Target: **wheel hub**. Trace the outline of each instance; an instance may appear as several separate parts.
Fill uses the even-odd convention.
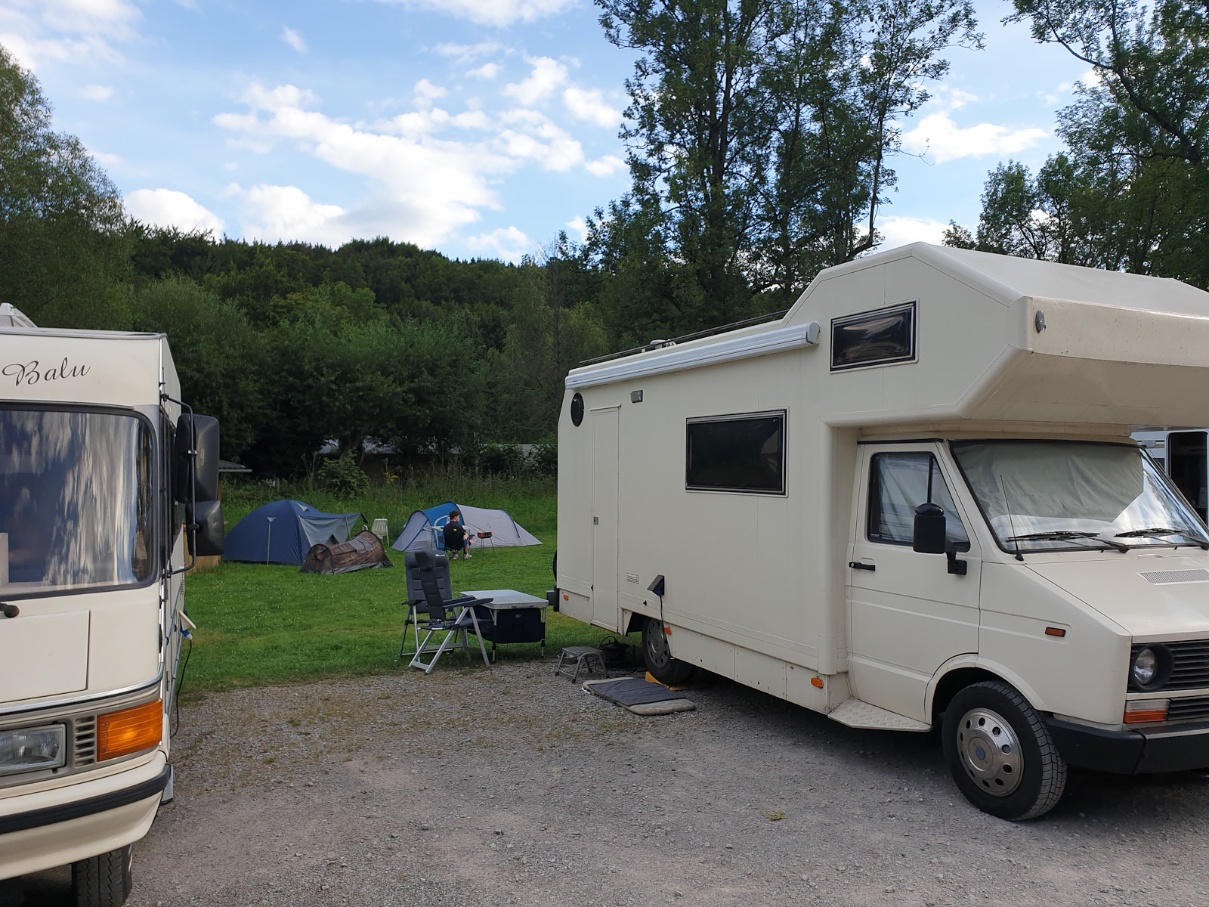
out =
[[[993,796],[1008,796],[1016,790],[1023,778],[1023,762],[1020,745],[1010,725],[1000,716],[990,709],[979,708],[971,710],[964,715],[957,730],[957,746],[962,765],[968,775],[984,792]]]

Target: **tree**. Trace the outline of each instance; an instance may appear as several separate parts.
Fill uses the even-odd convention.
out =
[[[1079,85],[1077,102],[1059,113],[1059,132],[1070,150],[1050,158],[1034,179],[1024,168],[995,171],[988,180],[976,243],[979,247],[1097,267],[1180,278],[1200,287],[1209,287],[1209,83],[1209,6],[1184,0],[1168,0],[1151,9],[1134,2],[1099,0],[1017,0],[1014,19],[1030,21],[1036,40],[1058,45],[1092,67],[1098,78]],[[1025,194],[1031,199],[1029,212],[1020,207]],[[948,239],[959,243],[962,238],[954,232]],[[1038,241],[1021,242],[1026,233]]]
[[[607,37],[613,44],[642,52],[627,86],[631,100],[623,130],[633,188],[591,220],[586,252],[621,280],[619,296],[638,317],[609,318],[611,323],[642,326],[629,337],[637,342],[732,321],[793,297],[818,268],[852,259],[877,243],[872,226],[895,176],[885,161],[899,148],[896,122],[928,99],[923,84],[947,71],[940,52],[956,43],[978,44],[970,2],[962,0],[598,0]]]
[[[129,326],[130,240],[120,194],[75,137],[51,130],[52,110],[34,77],[18,65],[7,50],[0,46],[0,263],[0,300],[13,303],[40,325],[94,328],[125,328]]]

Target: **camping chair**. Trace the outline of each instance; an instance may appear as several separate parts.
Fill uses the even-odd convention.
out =
[[[404,628],[399,657],[405,654],[409,625],[413,630],[414,646],[409,666],[423,668],[426,674],[430,673],[443,653],[453,648],[464,649],[470,661],[469,634],[475,635],[485,663],[489,668],[490,662],[480,630],[478,607],[493,600],[466,596],[454,597],[451,590],[447,558],[444,554],[420,550],[406,553],[405,560],[408,585],[408,614]],[[424,661],[424,655],[432,655],[428,662]],[[488,613],[484,609],[484,620]]]

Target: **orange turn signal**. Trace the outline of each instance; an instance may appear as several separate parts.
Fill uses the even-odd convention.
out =
[[[1063,628],[1050,626],[1045,628],[1045,634],[1049,636],[1062,638],[1066,635],[1066,630]]]
[[[127,755],[156,746],[162,738],[163,713],[161,700],[157,699],[140,705],[98,716],[97,728],[97,760],[101,761]]]
[[[1168,713],[1169,699],[1154,699],[1152,700],[1134,700],[1126,703],[1123,719],[1125,724],[1165,721]]]
[[[810,682],[812,686],[819,689],[823,689],[824,685],[823,681],[820,677],[816,676],[811,678]]]

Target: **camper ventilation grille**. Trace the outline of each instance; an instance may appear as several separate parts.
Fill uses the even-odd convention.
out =
[[[1209,570],[1201,568],[1197,569],[1143,572],[1139,575],[1149,582],[1156,585],[1183,583],[1209,582]]]
[[[96,740],[96,716],[86,716],[74,719],[72,736],[73,748],[71,763],[73,767],[78,768],[90,765],[96,762],[97,745]]]

